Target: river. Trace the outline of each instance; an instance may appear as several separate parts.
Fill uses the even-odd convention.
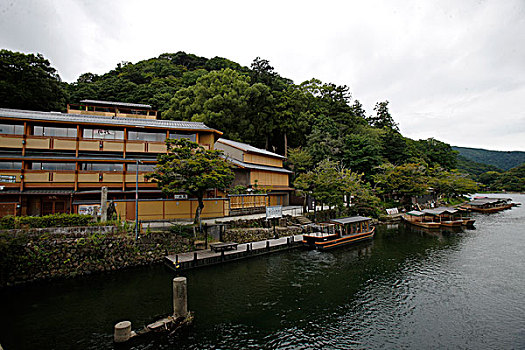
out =
[[[476,229],[457,232],[429,233],[400,225],[378,227],[376,238],[371,242],[327,252],[297,250],[184,272],[188,280],[189,308],[196,316],[193,326],[177,335],[136,341],[123,348],[144,349],[347,349],[422,348],[525,349],[525,194],[507,196],[524,205],[495,214],[473,214]],[[171,310],[171,280],[176,274],[162,265],[48,283],[39,283],[0,291],[0,344],[6,349],[113,349],[112,337],[113,325],[122,320],[131,320],[134,330]]]

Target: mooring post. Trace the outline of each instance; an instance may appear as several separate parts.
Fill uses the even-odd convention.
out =
[[[176,264],[180,263],[179,262],[178,254],[176,254]]]
[[[269,249],[270,247],[270,243],[267,239],[266,244],[266,249]]]
[[[174,317],[177,318],[182,317],[186,317],[188,313],[187,308],[187,279],[184,277],[177,277],[173,279],[173,303]]]
[[[246,246],[246,251],[248,252],[250,247],[248,243]]]
[[[129,321],[124,321],[117,323],[114,327],[114,342],[116,343],[120,343],[125,342],[129,340],[131,336],[131,322]]]

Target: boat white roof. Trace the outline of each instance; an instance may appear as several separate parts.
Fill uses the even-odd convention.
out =
[[[372,219],[368,217],[356,216],[352,216],[354,217],[350,217],[335,219],[331,219],[330,222],[341,224],[345,224],[357,222],[367,221],[372,220]]]

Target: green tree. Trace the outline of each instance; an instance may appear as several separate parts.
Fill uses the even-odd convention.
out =
[[[390,113],[388,108],[389,100],[382,102],[375,103],[374,111],[376,112],[376,116],[371,116],[367,118],[368,123],[373,127],[380,128],[388,128],[393,129],[399,131],[398,125],[395,122]]]
[[[6,108],[48,111],[59,111],[65,109],[65,91],[60,78],[57,72],[41,54],[26,54],[4,50],[0,50],[0,106]]]
[[[167,154],[160,154],[158,157],[158,163],[153,173],[147,176],[157,183],[164,194],[171,195],[183,191],[197,198],[198,204],[195,215],[195,221],[201,228],[201,214],[204,207],[204,203],[203,198],[206,190],[216,188],[221,190],[225,189],[232,183],[234,176],[230,166],[221,155],[223,151],[215,150],[206,150],[201,146],[194,142],[184,139],[177,140],[169,138],[166,142],[168,149]]]
[[[382,194],[385,198],[395,196],[401,197],[401,200],[408,204],[411,197],[424,194],[428,191],[429,185],[429,179],[427,173],[427,165],[410,163],[397,166],[387,163],[378,168],[378,173],[373,176],[375,187],[378,193]]]

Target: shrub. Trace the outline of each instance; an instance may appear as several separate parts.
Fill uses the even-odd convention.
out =
[[[89,215],[69,214],[55,214],[40,217],[24,216],[17,217],[11,216],[6,216],[0,219],[0,228],[3,229],[28,228],[39,228],[60,227],[87,226],[93,223],[93,217]]]

